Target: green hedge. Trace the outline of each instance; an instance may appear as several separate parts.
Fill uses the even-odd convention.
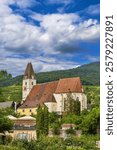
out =
[[[15,147],[7,146],[0,145],[0,150],[25,150],[23,148],[21,149]]]

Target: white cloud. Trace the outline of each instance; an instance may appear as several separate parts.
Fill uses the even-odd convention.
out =
[[[35,62],[36,70],[41,71],[72,68],[77,65],[73,62],[64,60],[57,61],[60,59],[56,58],[49,57],[49,54],[54,54],[59,55],[62,53],[72,53],[72,51],[79,51],[79,45],[80,41],[86,42],[89,41],[91,42],[99,38],[99,24],[95,19],[82,20],[79,15],[74,13],[65,14],[45,14],[47,15],[36,14],[36,13],[31,16],[32,20],[35,20],[39,22],[39,26],[27,22],[25,18],[19,14],[15,14],[9,6],[11,4],[16,4],[16,0],[3,0],[5,1],[0,0],[0,53],[3,60],[0,60],[0,69],[6,68],[11,72],[15,72],[12,74],[17,74],[21,73],[24,67],[28,61],[34,61],[34,59],[40,58],[40,54],[43,54],[42,60],[46,60],[43,58],[46,58],[47,62],[41,61]],[[33,56],[33,58],[19,59],[21,58],[13,58],[17,54],[29,54]],[[28,7],[31,5],[26,0],[24,6],[22,1],[17,1],[20,8],[21,7]]]
[[[91,5],[83,11],[85,11],[85,13],[95,15],[99,15],[100,13],[100,4],[95,4],[97,5]]]
[[[15,0],[16,5],[21,8],[26,9],[24,8],[29,8],[37,4],[38,4],[40,3],[35,0]]]
[[[96,20],[92,19],[87,19],[89,20],[84,21],[76,14],[72,14],[72,13],[70,14],[56,14],[44,15],[44,16],[36,14],[32,16],[32,18],[37,20],[40,21],[40,28],[43,32],[44,31],[41,37],[40,36],[40,40],[46,43],[50,44],[51,47],[53,43],[54,44],[59,45],[59,42],[61,45],[61,41],[63,43],[67,43],[75,41],[90,41],[95,40],[99,38],[99,24]]]
[[[0,0],[0,5],[9,5],[14,4],[15,0]]]
[[[93,56],[87,55],[86,58],[87,59],[90,61],[95,62],[95,61],[99,61],[99,57],[97,56]]]

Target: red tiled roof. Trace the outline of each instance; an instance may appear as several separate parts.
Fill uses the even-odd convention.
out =
[[[39,84],[34,86],[29,94],[26,99],[24,103],[22,103],[24,104],[19,107],[21,108],[36,107],[40,104],[44,103],[45,102],[56,102],[54,98],[53,97],[53,92],[54,94],[58,83],[58,81],[53,81],[55,82],[50,82],[42,84]]]
[[[20,107],[21,108],[31,108],[38,107],[39,104],[43,104],[45,102],[56,102],[55,97],[54,99],[53,93],[59,94],[60,93],[65,93],[74,92],[81,93],[83,92],[83,88],[79,77],[73,77],[75,78],[70,78],[60,79],[59,81],[55,81],[46,83],[40,84],[34,86],[31,91],[27,97],[25,101]]]
[[[81,81],[79,77],[73,77],[75,78],[70,78],[60,79],[56,90],[55,92],[56,94],[63,93],[75,92],[82,93],[83,91],[83,89]]]
[[[45,102],[47,103],[50,102],[56,102],[54,95],[49,95]]]

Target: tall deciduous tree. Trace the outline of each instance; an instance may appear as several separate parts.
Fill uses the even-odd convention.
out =
[[[81,105],[79,99],[76,99],[76,101],[74,101],[74,112],[76,115],[80,115]]]
[[[12,129],[13,125],[12,121],[6,117],[0,116],[0,133],[6,134],[5,133],[5,131],[8,131]],[[2,136],[2,141],[4,145],[5,143],[5,136]]]
[[[12,129],[13,125],[12,121],[10,120],[6,117],[1,117],[0,115],[0,132],[3,133],[6,131],[8,131]]]
[[[41,106],[39,105],[38,109],[37,110],[36,125],[37,138],[39,138],[39,136],[43,134],[46,135],[48,134],[49,126],[49,114],[48,109],[45,105]]]

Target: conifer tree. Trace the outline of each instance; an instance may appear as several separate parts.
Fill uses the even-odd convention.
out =
[[[41,106],[39,105],[38,109],[37,110],[36,124],[36,128],[37,138],[39,138],[39,136],[43,134],[43,135],[47,135],[48,134],[49,124],[49,114],[48,109],[45,105]]]
[[[68,93],[66,98],[64,100],[64,110],[68,113],[73,113],[77,115],[81,114],[80,113],[80,102],[78,98],[75,100],[72,95],[71,93]]]
[[[74,101],[74,112],[76,115],[80,115],[80,109],[81,109],[80,105],[81,105],[79,100],[77,99],[78,100]]]

